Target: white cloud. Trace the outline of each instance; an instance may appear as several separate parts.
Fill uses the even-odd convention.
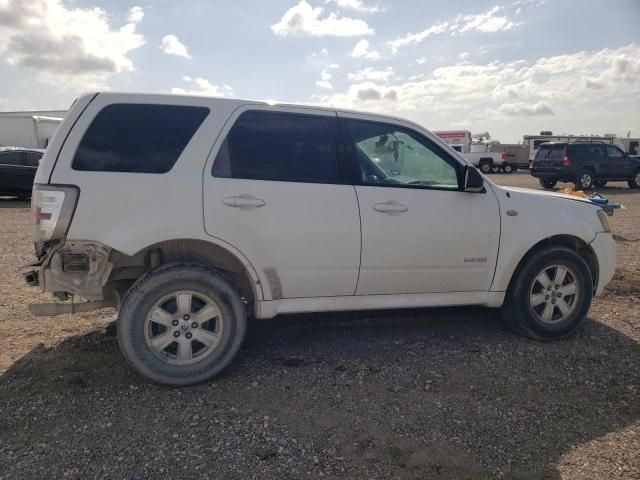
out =
[[[376,60],[380,58],[379,52],[375,50],[369,50],[370,43],[366,39],[362,39],[357,42],[352,51],[350,56],[357,58],[361,58],[361,57],[372,60]]]
[[[356,11],[367,13],[375,13],[380,12],[385,10],[377,5],[369,5],[365,4],[362,0],[326,0],[325,3],[334,3],[340,7],[352,9]]]
[[[516,24],[508,19],[508,17],[499,14],[499,12],[503,11],[503,7],[495,6],[490,11],[475,15],[467,15],[462,18],[462,22],[460,20],[452,31],[462,33],[470,31],[491,32],[495,32],[509,30],[516,26]]]
[[[0,1],[0,56],[7,63],[16,67],[36,70],[36,80],[53,86],[59,89],[82,90],[107,89],[109,80],[114,74],[134,71],[134,64],[128,57],[129,52],[145,44],[144,37],[136,32],[137,24],[142,20],[144,13],[141,7],[133,7],[127,14],[127,23],[118,28],[112,29],[107,12],[101,8],[68,7],[59,0],[37,0],[29,2],[15,1]]]
[[[459,59],[461,60],[465,60],[470,56],[470,52],[461,52],[458,56]]]
[[[163,52],[167,54],[172,55],[178,56],[190,59],[192,58],[188,52],[187,47],[182,43],[180,41],[177,36],[171,34],[167,34],[162,39],[162,43],[160,47]]]
[[[415,62],[416,64],[421,65],[425,64],[427,61],[426,57],[420,57],[415,60]]]
[[[348,74],[348,81],[359,82],[370,80],[373,81],[386,81],[390,79],[393,75],[393,71],[391,67],[387,67],[380,69],[376,69],[369,67],[367,67],[356,72]]]
[[[349,76],[351,84],[346,90],[321,97],[321,103],[335,107],[370,110],[409,117],[431,128],[447,129],[468,121],[468,128],[474,131],[491,130],[492,135],[503,141],[517,141],[524,134],[544,129],[581,133],[612,131],[626,132],[629,127],[640,128],[640,119],[634,99],[640,98],[640,44],[632,44],[624,47],[594,51],[583,51],[551,57],[543,57],[533,61],[494,62],[487,64],[473,64],[469,62],[438,67],[430,73],[401,81],[391,75],[381,77],[360,72]],[[536,127],[532,128],[531,118],[536,118]],[[636,125],[629,125],[629,119],[633,119]]]
[[[532,104],[524,102],[516,102],[512,103],[508,103],[501,105],[498,109],[498,111],[508,116],[521,116],[526,117],[537,116],[554,115],[554,112],[548,104],[544,102],[537,102]]]
[[[313,8],[306,0],[300,0],[298,4],[286,11],[279,22],[271,26],[273,33],[280,36],[315,37],[325,37],[329,36],[340,37],[349,37],[373,34],[374,32],[364,20],[346,17],[342,17],[335,13],[331,13],[327,16],[320,18],[324,10],[322,7]]]
[[[512,21],[503,13],[505,9],[504,7],[496,6],[486,12],[474,15],[459,16],[452,20],[448,21],[440,21],[417,33],[408,34],[391,41],[388,44],[394,53],[403,47],[413,44],[421,43],[429,37],[445,33],[455,35],[475,31],[486,33],[491,33],[509,30],[518,25]]]
[[[316,82],[316,86],[320,88],[327,89],[333,89],[333,85],[332,85],[331,81],[333,77],[331,73],[325,69],[324,68],[321,72],[320,76],[320,80]],[[330,68],[332,67],[331,65]]]
[[[140,23],[142,20],[144,16],[144,12],[142,8],[143,7],[135,6],[130,9],[127,17],[127,21],[130,23]]]
[[[179,87],[174,87],[170,89],[171,93],[176,94],[222,97],[233,96],[233,90],[230,86],[226,84],[222,86],[211,84],[209,80],[201,77],[192,78],[192,77],[186,75],[182,77],[182,81],[187,84],[187,88]]]
[[[394,53],[400,48],[412,44],[419,43],[431,36],[445,32],[450,26],[448,22],[439,22],[418,33],[413,34],[409,34],[405,36],[389,42],[388,43]]]

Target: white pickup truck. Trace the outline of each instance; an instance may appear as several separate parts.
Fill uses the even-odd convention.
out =
[[[481,144],[473,144],[471,132],[467,130],[455,130],[453,131],[436,131],[435,134],[452,148],[463,155],[468,161],[481,170],[484,174],[493,173],[498,173],[503,170],[506,174],[514,171],[514,166],[508,163],[508,158],[505,152],[491,152],[489,145]]]

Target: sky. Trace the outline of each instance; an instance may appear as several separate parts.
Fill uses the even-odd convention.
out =
[[[219,96],[329,106],[391,114],[413,120],[431,130],[466,129],[473,133],[488,132],[501,142],[518,142],[523,135],[551,129],[554,133],[640,135],[640,0],[514,0],[510,1],[344,0],[129,0],[0,0],[0,111],[66,109],[82,92],[103,90]]]

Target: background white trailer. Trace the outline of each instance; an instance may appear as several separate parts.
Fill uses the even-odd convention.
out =
[[[30,148],[46,148],[49,141],[62,121],[65,111],[33,111],[31,112],[0,112],[0,146],[12,146]]]

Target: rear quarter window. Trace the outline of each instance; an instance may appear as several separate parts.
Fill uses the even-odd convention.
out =
[[[150,173],[160,174],[168,172],[174,165],[191,138],[209,113],[209,109],[205,107],[140,104],[113,104],[102,109],[91,122],[78,147],[72,163],[72,169],[86,171]]]

